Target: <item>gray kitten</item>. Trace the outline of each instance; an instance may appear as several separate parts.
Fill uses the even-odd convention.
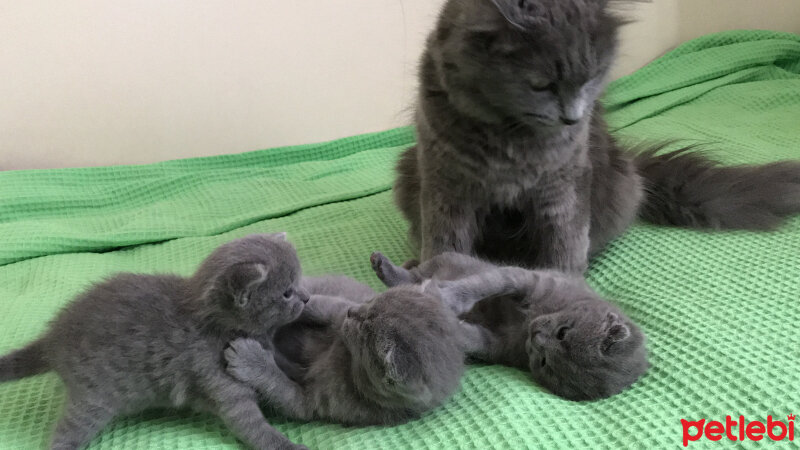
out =
[[[422,261],[445,251],[482,255],[498,262],[584,272],[588,257],[624,231],[638,216],[653,223],[704,228],[768,229],[777,226],[784,216],[800,212],[800,162],[783,162],[760,166],[721,167],[688,148],[657,156],[662,146],[644,150],[636,156],[626,151],[609,133],[599,101],[617,49],[617,31],[623,21],[612,13],[609,0],[448,0],[423,54],[419,74],[420,86],[416,116],[418,143],[401,156],[394,190],[397,204],[411,225],[410,239],[421,246]]]
[[[554,271],[534,271],[513,267],[498,267],[463,254],[448,252],[437,256],[416,267],[408,269],[396,266],[378,252],[372,255],[372,266],[379,278],[388,286],[426,282],[433,279],[440,298],[465,320],[464,326],[470,337],[469,355],[482,361],[513,366],[530,371],[536,381],[557,395],[573,400],[593,400],[617,394],[635,382],[648,368],[645,338],[640,329],[616,307],[599,297],[581,278]]]
[[[351,425],[386,425],[406,422],[442,404],[457,388],[464,369],[464,336],[457,318],[439,299],[426,293],[418,286],[396,287],[377,295],[370,287],[344,277],[305,278],[303,285],[312,295],[301,320],[280,329],[275,339],[275,352],[263,349],[258,342],[248,339],[235,340],[225,354],[232,375],[257,389],[271,405],[276,405],[288,416],[302,420],[321,419]],[[290,371],[275,357],[281,354],[293,365]]]
[[[237,437],[250,446],[259,449],[300,448],[268,424],[259,408],[257,392],[227,374],[222,356],[228,342],[240,336],[251,336],[268,346],[275,329],[300,317],[309,296],[300,286],[301,269],[295,250],[285,239],[285,234],[249,236],[226,244],[213,251],[190,278],[168,275],[119,274],[88,289],[62,310],[42,337],[22,349],[0,358],[0,381],[12,380],[53,370],[62,378],[67,390],[67,400],[51,444],[53,449],[76,449],[84,446],[115,417],[158,407],[185,407],[218,415]]]

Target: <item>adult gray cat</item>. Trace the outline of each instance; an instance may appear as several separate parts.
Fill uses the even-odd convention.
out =
[[[442,404],[457,389],[464,366],[464,337],[458,319],[438,298],[428,295],[418,286],[407,286],[390,289],[378,296],[370,287],[344,277],[305,278],[303,285],[312,295],[301,320],[280,329],[275,338],[275,352],[263,349],[258,342],[248,339],[235,340],[226,352],[230,374],[257,389],[271,405],[276,405],[288,416],[303,420],[321,419],[350,425],[386,425],[406,422]],[[272,358],[282,354],[292,365],[291,369]]]
[[[609,0],[448,0],[422,56],[416,122],[419,143],[402,154],[394,190],[397,204],[411,225],[410,237],[421,246],[422,261],[446,251],[481,255],[501,262],[582,272],[587,267],[587,258],[625,230],[637,216],[653,223],[703,228],[768,229],[778,225],[783,217],[800,211],[800,162],[781,162],[758,167],[722,167],[687,148],[658,156],[656,147],[632,156],[610,135],[598,100],[617,49],[617,31],[623,21],[612,13]]]
[[[396,266],[380,253],[373,254],[371,261],[376,274],[388,286],[428,282],[438,288],[437,295],[465,320],[464,328],[470,339],[467,353],[480,361],[508,365],[530,371],[536,381],[557,395],[573,400],[593,400],[617,394],[634,383],[648,368],[645,338],[640,329],[616,307],[599,297],[580,277],[549,270],[527,270],[515,267],[499,267],[463,254],[446,252],[410,269]]]
[[[87,444],[94,435],[115,417],[155,407],[185,407],[217,414],[239,439],[256,449],[305,448],[294,444],[268,424],[259,408],[257,392],[229,376],[224,369],[223,352],[228,342],[239,336],[251,336],[268,345],[277,327],[298,319],[309,296],[300,286],[301,268],[295,251],[282,234],[250,236],[225,244],[214,251],[190,278],[168,275],[119,274],[90,288],[62,310],[42,337],[27,346],[0,359],[0,381],[12,380],[53,370],[61,377],[67,388],[67,399],[63,414],[55,430],[52,442],[53,449],[77,449]]]

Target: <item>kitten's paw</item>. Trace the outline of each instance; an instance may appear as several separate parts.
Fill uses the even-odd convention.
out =
[[[228,365],[227,372],[232,376],[240,381],[247,383],[251,382],[256,379],[263,376],[269,371],[269,367],[275,365],[274,356],[271,350],[264,349],[258,341],[246,338],[241,338],[232,341],[224,351],[224,355]]]
[[[410,283],[412,281],[408,279],[408,275],[405,269],[399,268],[389,259],[379,252],[373,252],[370,258],[372,268],[378,278],[388,287],[393,287],[401,284]]]
[[[391,263],[382,253],[378,252],[373,252],[370,257],[371,266],[377,277],[385,284],[387,284],[384,268]]]

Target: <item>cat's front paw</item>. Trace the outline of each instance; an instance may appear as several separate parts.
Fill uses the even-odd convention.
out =
[[[232,376],[238,380],[245,383],[251,383],[260,377],[264,376],[271,366],[275,366],[274,359],[274,355],[271,350],[264,349],[258,341],[247,338],[240,338],[231,342],[225,350],[224,355],[227,362],[227,372]]]

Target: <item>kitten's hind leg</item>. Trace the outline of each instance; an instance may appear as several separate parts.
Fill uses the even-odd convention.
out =
[[[408,270],[395,265],[386,257],[379,252],[373,252],[370,258],[372,268],[378,278],[388,287],[392,287],[404,284],[414,284],[420,281]]]
[[[502,344],[499,342],[497,337],[488,329],[482,326],[464,321],[460,321],[460,326],[464,339],[462,343],[465,352],[468,356],[477,360],[489,363],[497,363],[499,358],[498,355],[502,348]]]
[[[98,432],[108,424],[118,414],[118,410],[106,404],[107,402],[99,398],[79,398],[69,397],[65,405],[63,415],[56,426],[51,444],[51,450],[72,450],[84,448]]]
[[[463,314],[471,310],[476,303],[487,298],[504,295],[525,295],[532,287],[537,285],[541,277],[542,272],[532,271],[516,267],[500,267],[456,280],[448,281],[431,280],[427,285],[423,284],[425,291],[437,296],[441,299],[443,303],[457,315]]]
[[[402,268],[409,270],[410,270],[419,266],[421,262],[417,259],[410,259],[403,263]]]

